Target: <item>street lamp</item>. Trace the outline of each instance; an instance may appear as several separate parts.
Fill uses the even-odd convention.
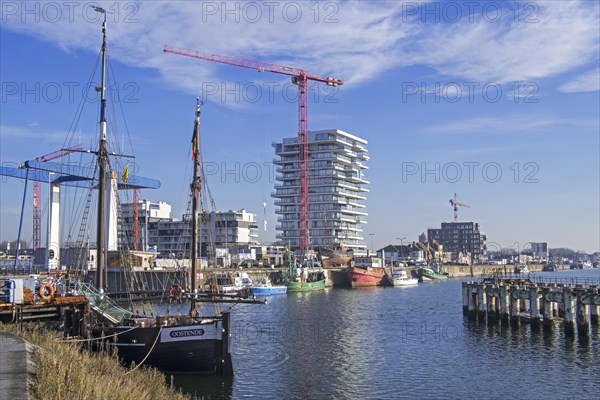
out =
[[[407,237],[399,238],[397,236],[396,240],[399,240],[401,245],[400,254],[401,252],[400,257],[403,258],[403,240],[407,239],[405,238]]]
[[[373,238],[375,234],[373,233],[369,233],[369,235],[371,238],[371,252],[375,251],[374,250],[373,242]]]

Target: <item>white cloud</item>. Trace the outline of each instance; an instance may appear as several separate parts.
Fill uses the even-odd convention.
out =
[[[600,67],[593,70],[589,71],[574,78],[570,81],[564,84],[559,87],[559,91],[567,93],[576,92],[585,92],[600,91]]]
[[[339,77],[349,84],[356,84],[374,79],[383,72],[400,66],[427,65],[443,75],[485,82],[508,82],[540,79],[569,72],[598,61],[599,41],[599,2],[553,1],[520,4],[535,4],[535,23],[527,23],[507,15],[495,24],[477,14],[472,22],[466,17],[457,22],[422,22],[422,16],[407,14],[406,3],[391,1],[346,1],[317,3],[276,2],[273,11],[261,6],[262,14],[255,23],[251,21],[257,16],[245,2],[175,2],[154,1],[139,3],[106,3],[111,10],[118,6],[120,12],[109,16],[108,33],[112,57],[133,66],[158,69],[166,84],[193,93],[199,93],[203,82],[226,82],[232,69],[208,62],[162,53],[163,44],[216,53],[234,55],[305,68],[316,75]],[[23,23],[21,18],[8,18],[5,28],[46,39],[66,50],[85,48],[98,51],[99,22],[80,17],[82,10],[76,10],[72,19],[64,12],[63,21],[55,23]],[[302,18],[294,23],[295,7],[301,7]],[[223,7],[233,11],[227,15]]]
[[[422,130],[425,133],[462,134],[490,134],[506,132],[535,132],[551,126],[562,125],[570,122],[567,121],[549,118],[544,118],[537,116],[510,116],[505,117],[481,117],[461,120],[443,124],[437,124],[432,126],[426,127]]]

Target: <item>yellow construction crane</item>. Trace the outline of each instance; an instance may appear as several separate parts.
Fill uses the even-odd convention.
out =
[[[453,206],[454,212],[454,222],[458,222],[458,206],[470,208],[470,206],[457,200],[457,196],[455,192],[454,197],[454,199],[450,199],[449,201],[452,206]]]

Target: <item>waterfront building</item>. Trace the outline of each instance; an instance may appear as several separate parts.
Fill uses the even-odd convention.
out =
[[[308,154],[309,242],[311,247],[344,247],[353,251],[356,256],[367,255],[367,249],[361,226],[366,223],[367,214],[365,204],[368,183],[363,174],[367,168],[366,163],[369,159],[366,146],[368,141],[338,129],[312,131],[308,132]],[[298,158],[299,150],[297,137],[292,137],[273,144],[277,158],[274,162],[276,166],[276,180],[275,191],[272,195],[275,199],[277,219],[277,239],[284,245],[289,245],[293,248],[299,248],[299,218],[300,174]]]
[[[547,261],[549,258],[549,252],[548,243],[546,242],[531,242],[531,249],[533,258],[540,261]]]
[[[146,200],[139,200],[138,205],[138,249],[154,250],[161,253],[161,257],[188,257],[190,248],[189,241],[191,234],[191,214],[184,214],[180,220],[171,217],[171,206],[164,202],[153,203]],[[256,220],[256,215],[245,210],[213,211],[205,213],[201,219],[199,240],[202,244],[202,255],[206,257],[208,248],[212,255],[216,255],[216,248],[226,249],[219,252],[224,256],[231,250],[258,242],[258,226]],[[133,243],[133,203],[127,203],[122,206],[122,235],[122,242],[131,248]]]
[[[440,229],[428,229],[427,236],[430,245],[442,245],[445,252],[452,252],[452,261],[459,261],[470,260],[464,262],[478,261],[486,257],[486,235],[481,232],[478,223],[470,222],[451,222],[449,223],[442,223]]]

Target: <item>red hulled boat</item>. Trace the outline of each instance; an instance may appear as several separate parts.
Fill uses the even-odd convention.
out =
[[[349,267],[344,270],[346,281],[350,287],[356,287],[382,286],[385,275],[385,271],[384,268],[376,267],[368,267],[364,268],[356,267]]]

